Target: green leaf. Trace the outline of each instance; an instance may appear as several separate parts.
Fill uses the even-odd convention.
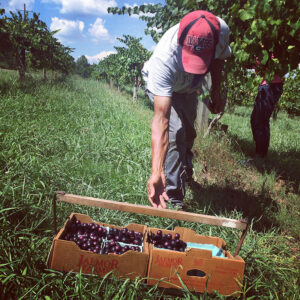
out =
[[[243,9],[241,9],[240,11],[239,9],[239,14],[242,21],[245,21],[253,18],[253,16],[250,12]]]
[[[269,57],[269,56],[268,52],[265,50],[261,51],[263,52],[263,60],[262,58],[261,62],[264,66],[267,62]]]

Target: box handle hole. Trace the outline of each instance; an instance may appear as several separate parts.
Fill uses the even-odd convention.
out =
[[[206,273],[204,271],[196,269],[192,269],[192,270],[187,271],[187,275],[189,276],[193,276],[204,277],[206,276]]]

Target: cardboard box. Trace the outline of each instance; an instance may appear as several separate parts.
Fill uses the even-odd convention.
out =
[[[245,262],[240,256],[234,257],[226,250],[223,251],[225,258],[212,256],[212,251],[187,247],[184,252],[175,251],[171,250],[155,248],[152,243],[149,247],[150,256],[147,275],[147,285],[154,285],[158,283],[158,286],[166,288],[173,288],[182,289],[183,287],[178,276],[180,277],[184,285],[192,291],[212,293],[214,289],[223,295],[227,295],[235,293],[235,296],[239,296],[240,287],[239,283],[243,281],[244,268]],[[180,233],[180,239],[186,242],[215,245],[219,248],[226,248],[226,243],[220,238],[216,237],[204,236],[197,234],[191,229],[179,227],[175,227],[174,231],[161,229],[164,234],[172,233],[173,238],[175,233]],[[157,233],[158,228],[148,228],[149,232]]]
[[[104,226],[121,229],[122,227],[93,221],[89,216],[81,214],[72,213],[62,228],[54,239],[52,245],[47,262],[47,266],[52,269],[60,271],[66,271],[81,272],[85,274],[95,274],[100,276],[104,276],[111,271],[117,277],[134,279],[138,276],[145,278],[148,264],[149,254],[148,244],[145,242],[143,243],[142,252],[136,252],[131,250],[119,255],[111,253],[107,254],[100,254],[80,249],[78,245],[74,242],[62,239],[71,223],[71,220],[75,217],[83,223],[95,223]],[[142,232],[145,237],[147,227],[143,225],[131,223],[125,227],[129,230],[133,230],[136,232]]]

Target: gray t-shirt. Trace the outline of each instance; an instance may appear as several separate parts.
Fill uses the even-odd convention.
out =
[[[177,24],[172,27],[163,35],[150,58],[144,65],[142,72],[143,78],[146,83],[146,87],[152,94],[160,96],[172,96],[172,92],[185,93],[192,93],[196,91],[203,92],[203,89],[210,88],[210,79],[209,73],[201,78],[196,86],[192,87],[193,80],[196,75],[182,71],[179,67],[177,59],[177,37],[179,28],[179,24]],[[224,59],[231,55],[231,51],[229,44],[229,29],[226,23],[220,18],[218,18],[220,25],[220,34],[218,43],[216,46],[215,59]]]

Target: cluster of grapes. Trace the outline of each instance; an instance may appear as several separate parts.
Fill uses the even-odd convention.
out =
[[[180,240],[180,235],[177,233],[175,233],[174,238],[172,238],[172,234],[163,234],[161,230],[158,230],[156,234],[152,232],[150,233],[149,238],[149,243],[153,243],[154,247],[159,248],[163,248],[165,249],[177,251],[184,252],[187,245],[183,240]]]
[[[91,223],[81,223],[80,220],[73,220],[66,234],[65,235],[64,239],[70,241],[74,241],[81,249],[91,251],[95,253],[99,253],[101,249],[101,245],[103,241],[107,235],[107,230],[105,227],[101,227],[99,224]]]
[[[121,244],[112,240],[113,241],[108,241],[104,243],[104,247],[101,252],[103,254],[113,253],[116,254],[122,254],[130,250],[141,252],[141,250],[139,246],[129,245],[122,246]]]
[[[110,228],[107,236],[107,240],[111,240],[116,242],[120,242],[129,244],[138,245],[142,245],[142,242],[143,236],[142,232],[136,232],[133,230],[129,230],[126,228],[119,229],[115,228]]]
[[[126,228],[119,229],[115,228],[110,228],[108,229],[99,225],[95,223],[81,223],[80,220],[73,219],[63,239],[70,241],[74,241],[82,250],[92,251],[90,252],[106,254],[111,253],[120,254],[124,253],[129,250],[141,252],[139,245],[142,245],[143,236],[142,232],[136,232],[133,230],[129,230]],[[122,246],[119,242],[132,245]]]

